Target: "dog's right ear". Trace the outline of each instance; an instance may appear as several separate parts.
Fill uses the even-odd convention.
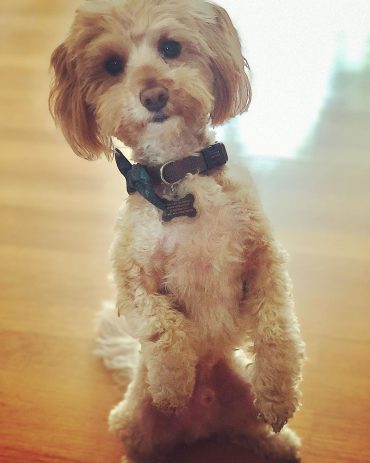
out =
[[[241,45],[238,34],[226,10],[220,6],[211,3],[214,12],[215,20],[215,24],[210,28],[208,28],[208,41],[213,54],[211,65],[214,77],[214,94],[215,100],[214,109],[211,115],[213,125],[217,126],[232,118],[237,115],[241,114],[247,110],[251,100],[251,87],[248,76],[246,72],[248,65],[242,54]]]
[[[77,71],[76,60],[71,57],[67,45],[64,43],[57,47],[52,56],[51,61],[51,66],[54,73],[49,99],[49,106],[51,114],[56,122],[61,128],[66,139],[73,150],[76,154],[89,160],[97,159],[103,152],[108,157],[112,157],[111,141],[100,136],[98,130],[93,109],[86,103],[80,78]]]

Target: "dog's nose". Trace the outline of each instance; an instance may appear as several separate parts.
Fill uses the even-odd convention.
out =
[[[169,97],[167,89],[161,86],[156,86],[151,88],[145,89],[140,93],[140,100],[143,106],[149,110],[149,111],[154,112],[158,111],[165,107],[168,101]]]

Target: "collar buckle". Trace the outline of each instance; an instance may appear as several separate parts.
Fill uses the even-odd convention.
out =
[[[176,181],[167,180],[166,177],[166,171],[165,173],[166,168],[170,166],[175,164],[175,161],[169,161],[161,166],[159,172],[160,178],[162,182],[163,183],[168,186],[172,187],[173,186],[181,181],[181,179],[180,179]]]
[[[170,161],[162,165],[159,169],[159,176],[162,183],[169,186],[173,186],[177,184],[183,180],[186,175],[190,173],[193,174],[199,173],[206,170],[207,167],[205,163],[201,154],[193,154],[184,159],[180,160]]]
[[[225,147],[222,143],[215,143],[207,148],[184,158],[167,162],[161,166],[152,167],[144,166],[152,179],[154,185],[164,184],[168,186],[175,185],[185,178],[187,174],[207,174],[214,169],[218,168],[226,164],[228,159],[227,153]]]

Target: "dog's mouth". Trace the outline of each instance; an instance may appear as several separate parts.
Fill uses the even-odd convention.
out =
[[[154,123],[159,123],[159,124],[164,122],[169,119],[169,115],[166,114],[161,112],[159,112],[152,118],[151,122]]]

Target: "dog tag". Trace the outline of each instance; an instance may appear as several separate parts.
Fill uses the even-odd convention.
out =
[[[181,199],[174,201],[167,201],[162,217],[163,221],[168,222],[175,218],[184,216],[191,217],[195,217],[197,214],[196,208],[195,210],[194,205],[195,198],[193,194],[189,194]]]
[[[162,218],[164,222],[169,222],[173,219],[181,216],[194,217],[198,214],[194,206],[195,199],[194,195],[190,194],[181,199],[172,201],[162,198],[156,194],[150,177],[145,167],[139,164],[132,165],[128,159],[124,156],[122,152],[117,149],[115,151],[115,155],[117,166],[126,179],[127,183],[127,189],[129,194],[133,194],[137,192],[142,195],[145,199],[163,212]]]

